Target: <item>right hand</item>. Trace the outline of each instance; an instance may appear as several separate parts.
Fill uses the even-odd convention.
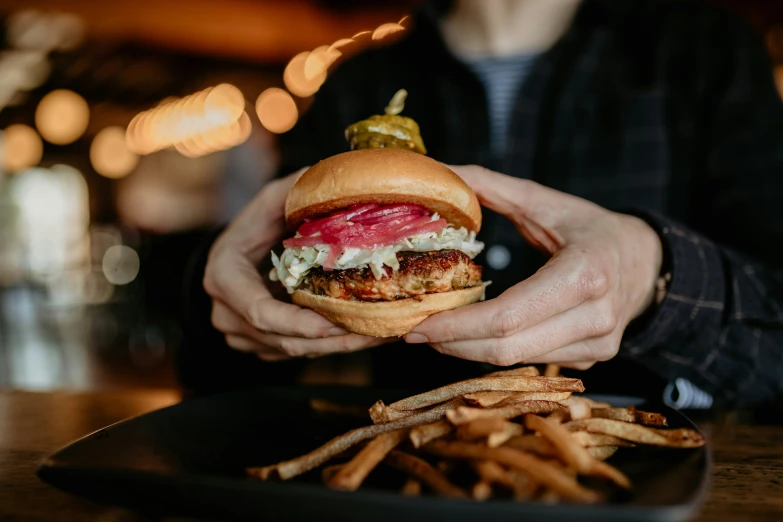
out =
[[[203,285],[213,302],[211,319],[214,326],[224,334],[228,345],[240,351],[254,353],[263,360],[274,361],[297,357],[314,357],[335,353],[356,351],[386,343],[389,339],[369,337],[349,333],[313,311],[277,300],[271,295],[256,267],[283,237],[285,232],[284,205],[288,191],[305,169],[287,177],[270,182],[229,225],[213,246],[209,254]]]

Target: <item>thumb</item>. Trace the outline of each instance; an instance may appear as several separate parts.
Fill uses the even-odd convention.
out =
[[[502,174],[477,166],[450,166],[473,190],[483,206],[500,214],[512,221],[518,230],[532,246],[552,254],[562,248],[565,243],[564,234],[567,217],[571,212],[570,208],[578,198],[550,189],[529,180],[516,178]]]

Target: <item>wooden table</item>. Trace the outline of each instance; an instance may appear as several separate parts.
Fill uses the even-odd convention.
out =
[[[103,522],[137,522],[143,519],[122,509],[104,507],[61,492],[39,481],[35,475],[36,465],[48,454],[75,439],[114,422],[177,402],[180,397],[173,391],[134,391],[101,393],[46,393],[0,392],[0,519],[19,521],[66,521],[97,520]],[[715,466],[712,488],[705,506],[697,520],[712,521],[759,521],[768,522],[783,520],[783,426],[753,425],[738,421],[738,414],[699,424],[712,443]]]

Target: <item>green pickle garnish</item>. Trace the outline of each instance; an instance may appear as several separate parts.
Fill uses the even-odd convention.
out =
[[[420,134],[419,126],[413,119],[400,115],[404,107],[404,102],[408,92],[401,88],[394,96],[385,109],[385,115],[375,115],[351,125],[345,130],[346,140],[350,143],[351,150],[373,148],[397,148],[410,150],[423,154],[427,152]]]

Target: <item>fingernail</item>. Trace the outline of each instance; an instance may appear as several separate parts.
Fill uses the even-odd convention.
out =
[[[347,331],[342,328],[336,327],[327,331],[326,334],[327,337],[338,336],[344,335],[348,333]]]
[[[404,338],[407,343],[412,344],[427,343],[428,339],[425,335],[418,333],[408,333]]]

